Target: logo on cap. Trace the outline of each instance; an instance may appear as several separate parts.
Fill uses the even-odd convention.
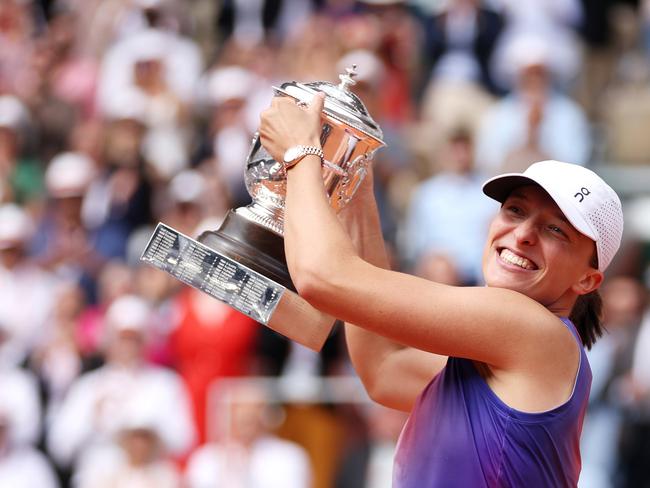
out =
[[[581,187],[579,192],[577,192],[574,196],[574,197],[579,199],[579,203],[583,202],[583,201],[586,195],[587,196],[591,194],[591,193],[589,189],[585,187]]]

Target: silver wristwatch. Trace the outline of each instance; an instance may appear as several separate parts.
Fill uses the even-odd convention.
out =
[[[283,163],[285,171],[293,167],[307,155],[315,155],[319,157],[322,163],[324,160],[324,154],[321,148],[314,146],[296,145],[286,150],[283,159]]]

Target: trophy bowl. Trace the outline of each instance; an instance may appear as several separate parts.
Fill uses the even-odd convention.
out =
[[[229,211],[220,228],[202,233],[196,241],[160,223],[143,254],[142,259],[222,301],[286,336],[318,351],[329,334],[335,319],[316,310],[297,294],[286,264],[283,235],[286,188],[286,173],[282,164],[271,157],[262,145],[257,132],[253,138],[250,151],[245,163],[245,183],[252,200],[252,204]],[[325,92],[320,142],[325,156],[322,167],[323,181],[331,205],[337,213],[351,200],[367,172],[375,151],[384,145],[382,132],[361,101],[348,87],[354,84],[355,66],[340,75],[340,85],[324,82],[288,82],[274,88],[276,96],[292,97],[297,102],[309,103],[316,93]]]
[[[322,116],[321,144],[325,156],[323,164],[323,177],[330,204],[337,212],[349,202],[365,175],[375,150],[384,145],[380,128],[370,116],[360,99],[347,89],[353,82],[354,68],[350,68],[345,75],[341,75],[341,83],[337,86],[327,82],[316,82],[304,84],[293,82],[284,83],[280,88],[274,87],[276,96],[287,96],[293,98],[298,102],[309,103],[316,93],[322,92],[326,94]],[[251,150],[246,162],[245,179],[247,189],[254,202],[244,209],[237,209],[241,214],[282,236],[284,217],[284,202],[286,191],[286,177],[281,163],[274,160],[260,143],[257,133],[253,139]]]

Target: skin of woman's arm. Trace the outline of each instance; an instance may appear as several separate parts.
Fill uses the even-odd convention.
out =
[[[410,411],[416,398],[431,380],[446,365],[447,357],[403,346],[352,324],[346,323],[345,332],[350,358],[370,397],[377,402],[385,406],[406,411]],[[353,242],[360,257],[370,264],[385,269],[390,269],[389,263],[381,230],[379,215],[373,191],[373,176],[371,168],[351,202],[337,216]]]
[[[560,379],[571,379],[575,373],[576,344],[557,323],[558,319],[540,304],[514,291],[490,287],[461,288],[444,285],[385,269],[385,256],[369,256],[370,262],[362,259],[348,234],[330,206],[324,190],[319,158],[308,156],[288,172],[285,227],[285,247],[290,273],[299,293],[314,306],[347,322],[399,344],[443,356],[465,357],[488,365],[497,376],[502,372],[534,377],[541,388]],[[320,113],[323,101],[318,96],[307,110],[296,107],[291,99],[275,98],[270,109],[264,112],[260,129],[262,143],[274,158],[281,160],[285,150],[297,144],[320,145]],[[362,364],[371,354],[381,354],[380,368],[375,375],[380,376],[389,368],[391,355],[399,350],[395,347],[388,353],[385,345],[368,342],[369,352],[356,355]],[[395,407],[410,409],[414,391],[425,385],[416,375],[409,377],[418,386],[407,388],[404,402],[387,401]],[[437,369],[419,355],[414,370],[419,373],[430,367],[431,378]],[[369,336],[349,327],[353,332],[353,342],[358,350]],[[360,377],[372,377],[365,364],[358,365]],[[371,391],[381,391],[382,387],[367,379]],[[393,377],[389,382],[393,388],[405,379]],[[548,361],[549,351],[553,351],[557,361]],[[511,375],[507,383],[513,384]]]

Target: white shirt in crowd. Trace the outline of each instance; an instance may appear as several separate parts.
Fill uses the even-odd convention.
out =
[[[189,488],[205,488],[219,486],[226,486],[230,488],[306,488],[311,486],[311,468],[307,454],[303,448],[292,442],[268,436],[257,440],[249,450],[237,445],[207,444],[197,450],[190,458],[186,472],[186,483]]]
[[[54,472],[44,455],[38,451],[28,446],[25,446],[13,449],[4,454],[0,453],[0,486],[9,488],[57,488],[59,485]]]
[[[16,365],[24,361],[44,329],[46,321],[51,313],[54,301],[56,281],[53,275],[31,264],[20,264],[11,270],[0,265],[0,330],[8,336],[5,341],[0,341],[0,363]]]
[[[39,401],[37,381],[35,377],[27,371],[17,368],[0,366],[0,417],[6,417],[9,428],[9,441],[12,446],[21,446],[33,444],[37,441],[40,426],[41,410]],[[0,483],[0,486],[11,486]]]
[[[100,449],[93,450],[92,456],[86,457],[84,464],[75,474],[73,478],[73,486],[81,488],[179,488],[181,484],[181,478],[178,469],[171,461],[160,459],[154,460],[144,466],[134,466],[130,465],[123,450],[117,444],[109,444]]]
[[[58,464],[69,465],[78,461],[79,454],[90,455],[93,447],[108,443],[120,429],[136,424],[145,425],[155,431],[167,452],[173,455],[182,455],[190,449],[195,441],[195,432],[189,398],[181,379],[177,374],[164,368],[148,366],[129,371],[109,365],[83,375],[74,383],[53,420],[49,430],[48,450]]]

